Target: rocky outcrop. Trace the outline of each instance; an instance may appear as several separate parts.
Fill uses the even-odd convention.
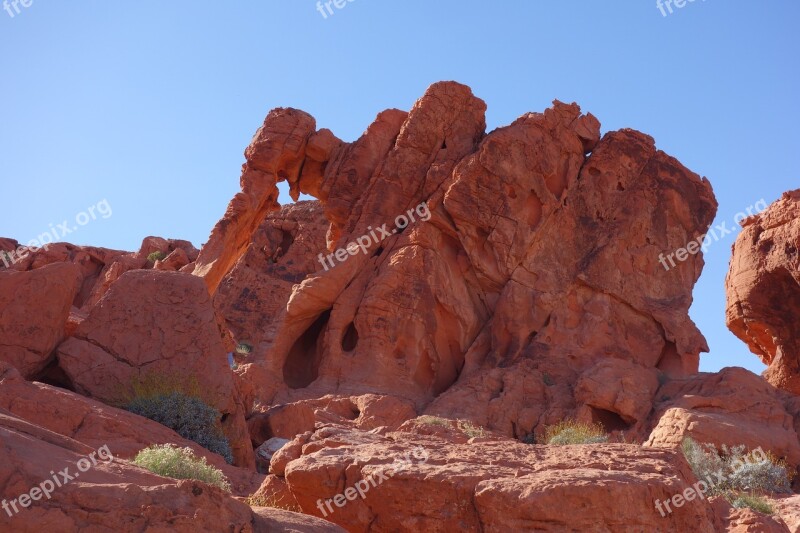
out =
[[[402,432],[379,435],[348,430],[327,429],[305,438],[302,453],[285,467],[286,489],[305,513],[313,514],[347,527],[349,531],[594,531],[718,531],[719,525],[710,505],[697,499],[662,517],[653,502],[667,500],[696,482],[679,453],[624,445],[550,447],[527,445],[508,440],[472,439],[469,443],[454,444],[435,437]]]
[[[64,339],[70,310],[80,285],[80,273],[77,266],[67,263],[56,263],[28,272],[0,270],[0,362],[4,361],[13,365],[29,379],[39,375],[53,359],[54,348]]]
[[[227,264],[239,261],[222,280],[215,293],[215,308],[234,334],[254,346],[238,372],[250,397],[267,406],[335,394],[379,393],[406,399],[430,413],[469,419],[508,435],[522,437],[570,415],[607,424],[612,429],[635,431],[645,425],[657,376],[687,376],[697,371],[700,352],[707,349],[705,341],[688,316],[692,288],[702,268],[701,253],[667,272],[658,258],[705,233],[717,208],[709,183],[657,149],[652,138],[628,129],[600,136],[599,121],[560,101],[543,113],[527,113],[510,125],[485,134],[485,104],[462,85],[450,82],[433,85],[408,113],[393,110],[381,113],[358,141],[344,144],[326,130],[307,133],[307,143],[293,137],[285,150],[264,151],[260,163],[270,177],[276,168],[304,160],[301,173],[285,172],[293,190],[319,196],[319,205],[300,204],[265,218],[257,231],[248,216],[227,214],[214,231],[248,235],[250,245],[240,253],[207,252]],[[271,114],[248,154],[258,153],[263,135],[277,139],[270,147],[283,146],[287,133],[310,127],[303,113],[282,111]],[[607,393],[592,385],[631,369],[646,380],[639,389]],[[264,133],[288,121],[278,133]],[[215,273],[205,281],[215,288]]]
[[[76,441],[41,428],[0,409],[0,440],[3,444],[3,459],[0,463],[0,494],[4,507],[0,514],[0,530],[24,533],[42,531],[113,531],[126,533],[143,531],[212,532],[230,531],[240,533],[253,533],[267,531],[342,532],[341,528],[315,518],[262,508],[255,510],[231,497],[219,489],[194,480],[179,481],[160,477]]]
[[[40,383],[26,382],[15,369],[7,364],[0,362],[0,409],[39,427],[69,438],[95,449],[106,445],[114,456],[121,459],[132,460],[138,452],[149,446],[168,443],[191,448],[197,456],[206,458],[208,462],[223,471],[230,482],[233,494],[247,496],[255,492],[263,481],[263,476],[251,470],[228,465],[222,457],[207,450],[191,441],[185,440],[173,431],[157,423],[126,411],[112,407],[63,389]]]
[[[747,344],[751,350],[769,367],[765,374],[766,379],[775,386],[800,395],[800,273],[800,189],[786,193],[765,211],[742,221],[742,231],[736,240],[726,282],[727,300],[726,318],[729,329]]]
[[[678,447],[685,436],[691,437],[699,442],[712,444],[718,448],[723,444],[728,446],[745,445],[748,450],[759,448],[772,453],[793,466],[800,466],[800,443],[797,432],[800,412],[800,403],[775,388],[758,376],[742,368],[727,368],[717,373],[706,373],[670,381],[662,386],[656,394],[652,419],[653,427],[645,446]]]
[[[253,467],[255,459],[246,428],[244,408],[227,361],[225,337],[217,321],[211,301],[202,280],[190,274],[139,270],[126,273],[112,285],[108,293],[91,311],[72,336],[59,346],[57,356],[59,365],[76,391],[107,403],[118,404],[130,400],[135,382],[153,379],[171,381],[176,388],[195,385],[206,402],[222,414],[222,427],[231,444],[237,465]]]

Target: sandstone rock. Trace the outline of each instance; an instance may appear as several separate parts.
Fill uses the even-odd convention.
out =
[[[288,161],[300,156],[315,164],[300,172],[298,191],[317,195],[325,218],[312,203],[268,217],[258,232],[226,259],[228,266],[215,298],[216,309],[237,338],[251,340],[255,350],[238,374],[250,399],[265,405],[288,404],[333,394],[350,397],[370,393],[411,401],[412,411],[464,419],[520,439],[566,417],[590,418],[629,433],[640,433],[649,409],[654,375],[685,376],[697,371],[700,352],[708,347],[688,316],[692,288],[703,266],[701,253],[667,272],[658,259],[705,233],[717,207],[709,183],[657,149],[652,138],[629,129],[600,137],[598,120],[575,105],[558,102],[543,113],[528,113],[504,128],[485,134],[485,104],[462,85],[449,82],[432,85],[410,112],[384,111],[355,143],[341,143],[330,131],[306,132],[305,157],[293,148],[304,145],[299,139],[283,155]],[[648,376],[638,392],[591,390],[590,374],[600,360],[615,360]],[[391,235],[332,265],[315,261],[384,226]],[[398,215],[416,210],[415,221],[404,231],[391,232]],[[250,227],[251,214],[226,217],[224,226]],[[289,236],[261,237],[283,221],[290,222]],[[279,110],[268,122],[300,120]],[[292,278],[279,281],[276,265],[285,268]],[[585,375],[577,398],[574,384]],[[271,151],[263,162],[280,159]]]
[[[15,369],[6,363],[0,362],[0,408],[34,425],[70,438],[95,450],[107,445],[116,458],[132,460],[140,450],[152,445],[170,443],[178,446],[191,448],[197,456],[206,457],[209,463],[222,470],[230,482],[234,494],[246,496],[258,489],[264,477],[255,472],[228,465],[222,457],[207,450],[191,441],[185,440],[173,431],[157,423],[126,411],[114,408],[65,390],[39,383],[26,382]]]
[[[719,523],[710,506],[696,499],[671,514],[661,517],[653,501],[666,499],[690,486],[694,479],[679,453],[621,445],[549,447],[500,442],[445,445],[447,440],[399,433],[382,436],[346,431],[315,434],[300,458],[289,463],[285,473],[289,489],[304,512],[322,516],[353,531],[524,531],[538,529],[552,531],[716,531]],[[364,499],[358,493],[341,507],[332,502],[328,510],[325,501],[363,481]],[[409,460],[403,469],[397,459],[408,456]]]
[[[794,423],[794,414],[800,411],[791,411],[784,396],[758,376],[742,368],[727,368],[716,374],[701,374],[668,382],[660,388],[656,396],[655,412],[652,419],[654,427],[645,445],[654,446],[678,447],[685,436],[689,436],[699,442],[712,444],[718,448],[723,444],[729,446],[744,445],[750,450],[760,447],[794,466],[800,465],[800,444]]]
[[[195,265],[194,274],[204,279],[211,294],[215,293],[219,283],[246,250],[255,232],[269,212],[278,209],[277,199],[278,195],[277,182],[286,180],[291,184],[297,182],[304,158],[308,136],[315,131],[315,121],[309,114],[293,109],[277,109],[270,112],[245,153],[246,160],[241,177],[242,192],[238,193],[230,203],[224,216],[213,229],[208,241],[201,251]]]
[[[726,318],[729,329],[747,344],[750,350],[769,366],[764,376],[772,385],[800,395],[800,277],[800,259],[797,252],[800,247],[800,189],[786,193],[765,211],[742,222],[743,229],[736,240],[726,282],[727,303]]]
[[[137,532],[141,531],[208,532],[232,531],[242,533],[277,530],[290,531],[343,531],[320,520],[286,512],[266,509],[253,510],[217,488],[192,480],[179,481],[160,477],[117,459],[107,462],[104,454],[95,454],[96,464],[86,458],[94,449],[27,423],[0,410],[0,439],[3,443],[0,464],[0,498],[8,502],[8,511],[0,512],[0,530],[24,533],[43,531],[100,531]],[[26,500],[28,507],[21,507],[20,496],[27,494],[34,496],[33,489],[65,468],[73,479],[53,488],[46,499],[40,488],[35,494],[36,501]],[[59,483],[67,479],[58,474]],[[14,512],[13,501],[19,512]]]
[[[256,458],[256,465],[259,472],[268,473],[270,466],[270,462],[275,454],[283,447],[290,442],[289,440],[280,438],[271,438],[258,447],[255,452]]]
[[[27,378],[33,378],[43,371],[53,357],[53,352],[58,343],[64,338],[67,320],[80,285],[80,271],[74,264],[53,264],[28,272],[0,270],[0,361],[5,361],[15,366]]]
[[[226,350],[210,299],[202,280],[188,274],[152,271],[134,271],[126,273],[112,285],[108,293],[76,330],[75,334],[58,348],[58,363],[71,381],[76,391],[107,403],[118,403],[130,398],[135,379],[151,379],[175,380],[176,387],[195,380],[205,401],[221,412],[223,429],[231,444],[237,465],[254,467],[254,457],[244,418],[244,407],[239,399],[232,372],[227,363]]]

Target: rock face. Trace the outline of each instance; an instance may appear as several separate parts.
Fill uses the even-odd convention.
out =
[[[658,259],[705,233],[717,207],[709,183],[657,149],[652,138],[629,129],[606,134],[601,140],[599,121],[560,101],[543,113],[528,113],[507,127],[485,134],[485,104],[462,85],[449,82],[433,85],[408,113],[394,110],[381,113],[358,141],[344,144],[327,130],[316,131],[303,113],[283,110],[270,114],[247,154],[256,154],[268,185],[281,167],[293,190],[318,196],[320,205],[301,204],[267,217],[259,227],[248,210],[273,194],[266,184],[249,203],[235,199],[199,259],[195,273],[206,276],[218,313],[239,339],[247,339],[254,349],[238,373],[252,398],[267,406],[334,394],[380,393],[410,400],[418,410],[470,419],[508,435],[522,437],[568,415],[604,422],[613,429],[630,430],[645,425],[658,375],[683,376],[696,372],[705,341],[688,316],[692,289],[703,264],[700,253],[667,272]],[[597,376],[619,375],[623,368],[647,378],[640,388],[616,399],[597,389]],[[237,243],[247,239],[249,248],[223,251],[219,244],[235,233]],[[217,263],[230,265],[240,260],[216,285]],[[244,175],[254,172],[249,158]],[[578,395],[572,385],[581,378]]]
[[[53,359],[53,351],[65,336],[67,320],[79,287],[80,274],[78,268],[72,264],[60,263],[50,265],[30,272],[0,271],[0,362],[5,361],[13,365],[28,378],[33,378],[40,374]]]
[[[65,390],[40,383],[26,382],[15,369],[7,364],[0,362],[0,409],[39,427],[77,441],[96,450],[106,445],[114,456],[120,459],[132,460],[140,450],[152,445],[171,443],[181,447],[190,447],[198,457],[206,457],[209,463],[222,470],[230,482],[233,494],[247,496],[253,493],[263,481],[263,476],[253,471],[228,465],[223,458],[180,436],[162,425],[126,411],[114,408]]]
[[[742,221],[743,229],[736,241],[726,282],[727,300],[726,318],[729,329],[747,344],[752,352],[769,366],[765,374],[766,379],[775,386],[800,395],[800,273],[800,189],[786,193],[764,212]]]
[[[323,521],[290,513],[262,509],[254,510],[214,487],[192,480],[179,481],[160,477],[118,459],[111,459],[103,452],[44,429],[0,410],[0,439],[3,443],[3,459],[0,463],[0,497],[7,506],[0,514],[0,530],[24,533],[40,531],[102,531],[131,532],[148,531],[253,533],[267,531],[340,532],[344,530]],[[59,485],[43,483],[53,478],[55,470]],[[61,476],[63,470],[70,479]],[[88,458],[93,453],[94,462]]]
[[[237,465],[253,467],[255,461],[246,428],[244,410],[226,357],[227,349],[209,297],[202,280],[189,274],[169,272],[137,270],[123,274],[77,329],[58,349],[58,363],[76,391],[108,403],[122,403],[131,396],[132,387],[136,380],[161,379],[196,384],[206,402],[222,413],[222,427],[231,444]]]
[[[758,376],[741,368],[727,368],[715,374],[701,374],[671,381],[660,388],[656,396],[652,422],[654,426],[645,446],[678,447],[686,435],[700,442],[731,446],[743,444],[749,449],[763,448],[793,466],[800,466],[800,443],[797,432],[800,412],[800,402],[777,390]]]
[[[575,531],[718,531],[718,521],[709,505],[697,499],[663,518],[653,502],[667,500],[695,482],[683,458],[676,452],[620,445],[551,447],[526,445],[507,440],[479,441],[457,444],[435,437],[399,432],[381,436],[344,430],[323,430],[308,438],[299,457],[288,463],[285,472],[286,487],[303,511],[347,527],[349,531]]]

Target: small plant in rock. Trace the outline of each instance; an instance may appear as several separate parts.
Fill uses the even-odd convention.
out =
[[[604,443],[608,442],[608,436],[605,432],[602,424],[592,424],[580,422],[573,420],[565,420],[553,426],[547,427],[545,431],[545,442],[550,445],[565,445],[588,444]]]
[[[418,422],[423,424],[430,425],[446,427],[451,427],[453,421],[451,420],[440,417],[428,415],[424,415],[417,418]]]
[[[245,499],[246,504],[252,507],[267,507],[301,513],[302,511],[299,506],[281,502],[278,497],[274,494],[268,496],[258,492]]]
[[[164,260],[167,256],[164,252],[159,251],[155,251],[155,252],[150,253],[147,258],[148,262],[153,263]]]
[[[172,429],[182,437],[193,441],[210,451],[222,455],[229,464],[233,462],[232,452],[230,446],[219,425],[220,413],[197,397],[191,397],[179,392],[168,393],[134,398],[125,408],[129,411],[152,420]]]
[[[774,515],[774,509],[767,500],[760,496],[753,494],[740,493],[731,500],[731,505],[736,508],[749,508],[760,513],[767,515]]]
[[[474,424],[468,420],[459,420],[457,423],[458,428],[466,435],[471,438],[484,437],[486,436],[486,431],[481,427]]]
[[[244,355],[245,356],[251,354],[253,349],[252,345],[245,343],[239,343],[236,348],[236,353],[240,355]]]
[[[133,460],[134,464],[161,476],[179,479],[194,479],[221,488],[227,492],[231,490],[228,481],[222,472],[213,466],[208,464],[205,457],[197,457],[190,448],[179,448],[171,444],[151,446],[140,451]]]

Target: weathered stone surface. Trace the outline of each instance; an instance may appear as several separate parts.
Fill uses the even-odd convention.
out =
[[[550,531],[717,531],[719,523],[710,506],[698,499],[687,503],[677,512],[662,518],[654,505],[654,499],[665,500],[689,486],[694,480],[685,462],[676,452],[621,445],[550,447],[525,445],[511,441],[476,442],[453,445],[434,437],[397,433],[384,436],[345,430],[328,430],[317,432],[303,448],[303,455],[287,465],[285,478],[289,489],[304,512],[323,517],[354,531],[523,531],[538,529]],[[341,508],[332,502],[330,511],[324,502],[364,479],[369,487],[363,499],[357,494]],[[398,459],[408,457],[407,467],[398,470]],[[385,480],[376,473],[385,466]],[[378,478],[373,486],[368,480]]]
[[[27,272],[0,270],[0,361],[5,361],[13,365],[28,378],[36,377],[53,358],[53,350],[64,337],[69,313],[79,288],[81,278],[79,268],[73,264],[61,263],[49,265]]]
[[[304,158],[307,139],[315,130],[315,120],[304,112],[292,109],[276,109],[270,112],[245,153],[246,160],[241,177],[241,191],[231,201],[224,216],[213,229],[208,241],[201,251],[195,265],[194,274],[204,279],[211,294],[215,293],[220,282],[246,250],[256,231],[268,213],[277,209],[278,188],[275,183],[286,180],[291,184],[297,182]]]
[[[77,328],[74,335],[58,347],[58,364],[68,376],[76,391],[107,403],[115,403],[129,399],[135,379],[195,380],[206,402],[222,413],[222,427],[232,446],[237,465],[254,467],[254,457],[244,418],[245,413],[226,356],[227,351],[208,293],[201,279],[188,274],[153,271],[129,271],[112,285],[108,293]]]
[[[300,515],[260,508],[255,511],[217,488],[192,480],[179,481],[157,476],[118,459],[107,461],[104,454],[96,454],[96,465],[88,457],[95,449],[37,426],[0,410],[0,440],[3,444],[0,454],[0,496],[9,508],[0,513],[0,530],[27,533],[46,531],[111,531],[127,533],[146,531],[254,533],[264,531],[324,531],[339,532],[343,530],[317,519]],[[33,496],[32,489],[66,468],[74,479],[54,488],[47,499],[39,489],[35,501],[26,500],[28,507],[21,507],[20,496],[27,494]],[[88,461],[89,469],[79,464],[80,460]],[[12,499],[19,513],[13,511]],[[60,484],[63,477],[57,474]]]
[[[151,445],[168,443],[191,448],[197,456],[206,457],[209,463],[222,470],[230,482],[234,495],[248,496],[258,489],[264,477],[253,471],[228,465],[222,457],[207,450],[191,441],[186,440],[171,430],[157,423],[129,412],[111,407],[69,391],[39,383],[31,383],[24,380],[15,369],[6,363],[0,362],[0,409],[4,409],[15,416],[37,426],[70,438],[94,449],[107,445],[116,458],[132,460],[139,451]]]
[[[800,395],[800,292],[800,189],[786,193],[762,213],[746,219],[742,223],[743,228],[736,241],[726,281],[727,301],[726,319],[729,329],[749,346],[750,350],[769,366],[765,374],[766,379],[775,386]]]
[[[670,381],[660,388],[656,396],[655,412],[652,418],[654,426],[645,446],[657,446],[678,447],[685,436],[689,436],[702,443],[711,443],[718,448],[723,444],[729,446],[744,445],[751,450],[760,447],[796,466],[800,465],[800,443],[795,427],[800,405],[788,398],[758,376],[742,368],[726,368],[718,373],[698,375]]]

